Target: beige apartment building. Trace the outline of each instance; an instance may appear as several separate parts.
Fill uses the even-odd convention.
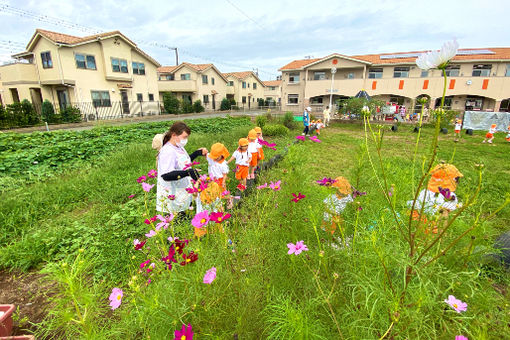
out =
[[[276,104],[280,104],[281,102],[281,89],[282,81],[280,80],[272,80],[270,81],[265,81],[263,82],[265,86],[264,91],[264,97],[266,101],[268,101],[272,102]]]
[[[417,111],[416,98],[424,96],[430,99],[428,105],[431,109],[438,106],[442,95],[444,82],[441,71],[437,70],[422,71],[415,63],[416,59],[422,52],[398,52],[400,53],[347,56],[334,53],[323,58],[295,60],[280,68],[282,75],[282,110],[300,112],[307,106],[311,106],[313,111],[320,112],[333,98],[333,103],[338,99],[354,96],[364,88],[371,97],[404,106]],[[455,110],[510,111],[510,48],[479,48],[477,49],[460,49],[446,71],[448,78],[445,106]]]
[[[27,45],[26,51],[14,55],[15,63],[0,66],[1,87],[0,92],[2,104],[8,104],[26,99],[30,100],[37,108],[43,100],[49,100],[57,107],[64,108],[71,104],[81,108],[83,114],[102,115],[106,114],[117,116],[136,114],[141,112],[156,113],[159,109],[156,101],[158,93],[157,70],[160,64],[141,50],[135,43],[118,31],[109,32],[83,37],[78,37],[60,33],[37,29]]]
[[[170,92],[176,95],[178,99],[187,101],[191,103],[201,99],[203,107],[210,110],[216,110],[220,108],[221,100],[226,97],[229,89],[227,87],[227,80],[221,72],[212,64],[200,64],[182,63],[177,66],[165,66],[157,68],[158,74],[158,79],[159,97],[162,102],[164,92]]]
[[[223,73],[228,82],[227,98],[234,98],[238,106],[250,109],[258,107],[258,99],[264,99],[265,85],[253,71],[245,71],[243,72],[239,72]]]

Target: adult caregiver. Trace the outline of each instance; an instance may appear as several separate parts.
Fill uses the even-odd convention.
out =
[[[191,187],[191,178],[195,180],[199,177],[197,170],[191,168],[190,163],[198,156],[205,156],[209,151],[204,148],[200,148],[189,155],[184,148],[191,133],[190,129],[184,122],[176,122],[170,128],[163,137],[163,144],[158,155],[157,201],[156,206],[157,211],[164,213],[176,213],[184,211],[190,207],[192,200],[192,195],[185,190]]]

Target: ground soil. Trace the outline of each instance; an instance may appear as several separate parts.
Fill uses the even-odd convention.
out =
[[[35,271],[25,273],[21,272],[0,270],[0,304],[15,304],[17,309],[13,315],[14,323],[12,335],[30,334],[36,327],[32,324],[41,322],[46,315],[48,305],[47,298],[51,293],[53,289],[53,285],[45,280],[43,275]]]

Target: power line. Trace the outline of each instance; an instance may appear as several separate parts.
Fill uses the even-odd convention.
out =
[[[255,20],[249,16],[237,6],[232,2],[229,0],[224,0],[227,2],[239,12],[262,29],[265,30],[265,27],[260,24]]]

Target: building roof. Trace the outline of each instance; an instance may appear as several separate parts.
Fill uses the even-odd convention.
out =
[[[131,40],[124,35],[118,30],[115,31],[105,32],[93,35],[83,37],[79,37],[62,33],[50,31],[42,29],[36,29],[34,34],[28,43],[26,48],[28,52],[32,49],[33,45],[37,40],[39,36],[45,37],[52,42],[56,44],[67,45],[71,46],[95,41],[101,38],[105,38],[109,37],[118,36],[120,37],[134,47],[137,52],[141,54],[155,64],[155,65],[160,66],[158,62],[143,51]],[[27,51],[13,55],[14,56],[19,56]]]
[[[429,51],[412,51],[410,52],[402,52],[347,56],[348,58],[365,62],[369,62],[373,65],[394,64],[413,63],[416,61],[418,55]],[[510,59],[510,48],[474,48],[472,49],[459,49],[459,52],[464,52],[469,51],[469,54],[456,55],[452,60],[455,61],[482,60],[503,60]],[[330,55],[323,58],[309,59],[295,60],[280,68],[280,70],[292,70],[301,69],[311,64],[325,59],[332,56]],[[399,57],[399,55],[409,55],[409,57]],[[488,50],[493,53],[490,54],[486,53],[487,49]],[[477,53],[478,50],[481,53]]]
[[[219,71],[212,63],[206,64],[194,64],[186,62],[183,62],[177,66],[164,66],[158,67],[157,72],[160,73],[175,73],[175,72],[183,67],[187,67],[200,73],[210,68],[213,68],[220,76],[226,82],[228,81],[227,80],[224,74]]]
[[[158,73],[172,73],[180,66],[160,66],[162,67],[158,67],[157,70]]]
[[[263,82],[265,86],[270,86],[275,87],[280,86],[282,81],[280,80],[273,80],[271,81],[265,81]]]
[[[239,79],[244,79],[249,76],[253,74],[253,75],[255,74],[251,71],[245,71],[241,72],[237,72],[223,73],[224,76],[227,77],[231,76],[236,78]]]
[[[214,66],[212,63],[206,64],[193,64],[185,62],[182,64],[184,64],[198,71],[202,71]]]

